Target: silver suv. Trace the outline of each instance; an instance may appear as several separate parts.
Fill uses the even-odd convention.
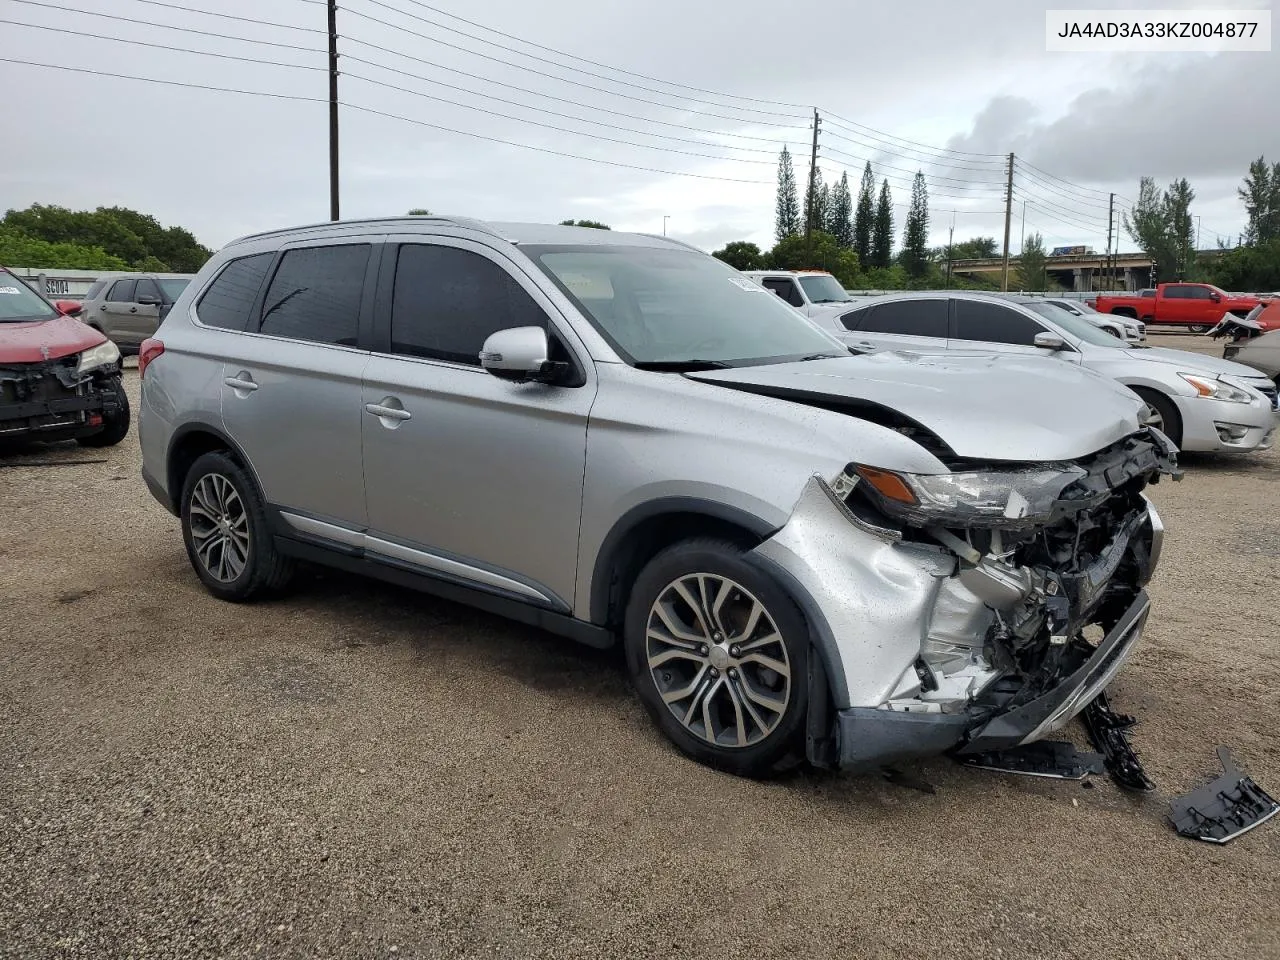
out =
[[[854,356],[835,339],[726,264],[671,239],[585,229],[432,217],[325,224],[248,237],[228,245],[203,268],[140,355],[143,471],[153,495],[179,518],[194,571],[214,596],[240,602],[283,587],[298,559],[371,575],[473,604],[600,648],[621,642],[636,691],[658,726],[688,756],[735,773],[760,777],[805,760],[825,767],[870,768],[898,756],[989,750],[1038,739],[1066,723],[1101,691],[1132,650],[1148,614],[1147,584],[1161,551],[1162,525],[1142,490],[1174,467],[1172,445],[1138,421],[1144,405],[1125,388],[1072,366],[1038,358]]]

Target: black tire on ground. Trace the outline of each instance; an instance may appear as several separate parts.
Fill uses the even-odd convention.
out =
[[[1132,388],[1141,398],[1151,406],[1163,421],[1163,426],[1158,428],[1177,446],[1181,448],[1182,438],[1182,425],[1180,415],[1174,403],[1165,395],[1157,391],[1146,388]]]
[[[82,447],[97,448],[117,445],[127,436],[131,420],[129,400],[118,375],[114,380],[113,387],[117,393],[120,406],[116,412],[108,415],[104,414],[103,430],[88,436],[78,438],[78,442]]]
[[[628,670],[638,697],[657,726],[677,748],[694,760],[735,775],[762,779],[781,774],[803,763],[803,741],[808,704],[808,661],[811,643],[807,624],[795,603],[773,579],[743,558],[743,549],[720,539],[694,539],[673,545],[656,555],[639,574],[632,588],[624,619],[624,641]],[[789,676],[740,659],[719,674],[707,665],[708,676],[715,678],[709,698],[695,694],[668,707],[658,683],[668,681],[668,696],[702,674],[697,660],[675,660],[671,673],[650,665],[649,627],[655,603],[679,580],[698,574],[710,575],[709,590],[723,577],[749,593],[729,592],[719,622],[724,625],[723,644],[768,636],[760,625],[749,635],[741,634],[752,597],[762,605],[784,646]],[[704,724],[702,706],[694,723],[711,728],[715,740],[734,739],[740,730],[752,729],[746,746],[718,744],[688,728],[674,712],[709,699],[712,724]],[[786,705],[775,717],[755,699],[749,711],[735,715],[735,703],[747,704],[749,692],[755,695],[779,694],[769,699]],[[776,641],[765,648],[772,664],[781,665]],[[773,723],[767,734],[755,719],[757,715]],[[700,633],[695,620],[686,617],[681,623],[694,623],[693,633]],[[694,613],[685,604],[684,613]]]
[[[251,474],[226,453],[221,451],[203,454],[192,465],[183,481],[180,505],[181,527],[189,559],[197,575],[210,593],[221,599],[232,602],[243,602],[281,591],[291,581],[296,562],[276,551],[261,495]],[[229,490],[225,514],[231,524],[247,533],[247,548],[239,572],[221,579],[198,554],[193,526],[193,509],[196,516],[196,525],[204,532],[216,525],[198,504],[197,489],[206,478],[213,478],[201,490],[205,503],[209,501],[208,487],[215,486],[221,490]],[[229,548],[225,545],[208,551],[209,563],[217,567],[217,558]],[[224,568],[224,575],[232,572]]]
[[[1190,332],[1198,334],[1206,332],[1209,328],[1209,325],[1199,324],[1190,324],[1188,328]]]

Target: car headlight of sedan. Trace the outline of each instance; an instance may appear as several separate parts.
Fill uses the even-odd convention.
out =
[[[1251,403],[1255,398],[1249,391],[1222,381],[1203,376],[1186,373],[1179,373],[1180,377],[1194,388],[1199,396],[1228,402],[1245,403]]]
[[[933,475],[905,473],[863,465],[853,465],[853,472],[883,512],[919,526],[995,527],[1034,524],[1051,520],[1055,505],[1065,488],[1087,475],[1083,468],[1070,464],[1047,464],[1028,469],[977,471]]]
[[[76,369],[77,375],[82,375],[100,368],[118,363],[120,359],[120,352],[116,345],[109,340],[103,343],[88,349],[80,353]]]

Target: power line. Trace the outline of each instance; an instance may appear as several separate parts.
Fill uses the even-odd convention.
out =
[[[1022,169],[1015,157],[1015,170],[1028,182],[1036,184],[1039,188],[1050,192],[1069,200],[1078,205],[1104,210],[1108,209],[1108,203],[1095,202],[1092,198],[1086,197],[1082,198],[1077,194],[1062,190],[1055,185]]]
[[[833,138],[842,142],[852,144],[860,148],[868,148],[918,163],[922,162],[945,169],[991,173],[1002,173],[1007,163],[1007,156],[1004,166],[994,161],[983,161],[959,160],[926,152],[912,147],[904,147],[884,139],[863,134],[854,136],[841,132],[836,132],[838,125],[832,123],[832,130],[825,131]]]
[[[449,32],[535,61],[583,75],[662,96],[676,98],[676,94],[628,81],[621,80],[533,54],[481,37],[391,5],[380,0],[362,0],[364,2]],[[692,97],[681,97],[686,101],[717,107],[757,113],[768,116],[791,120],[798,119],[795,114],[764,110],[748,107],[738,107]],[[357,12],[346,8],[347,13]]]
[[[1101,235],[1105,233],[1105,227],[1099,223],[1089,224],[1084,224],[1077,221],[1065,219],[1027,200],[1028,207],[1051,219],[1060,224],[1078,229],[1093,234]]]
[[[727,162],[747,163],[774,166],[774,161],[726,157],[683,150],[675,148],[646,144],[574,130],[560,126],[530,119],[518,117],[481,107],[462,103],[405,87],[377,80],[347,71],[345,77],[431,100],[505,119],[601,141],[633,147]]]
[[[455,134],[546,154],[645,172],[723,182],[759,185],[772,185],[774,180],[750,180],[662,169],[593,157],[579,155],[444,126],[399,115],[354,103],[342,102],[342,106],[351,110]],[[328,103],[328,99],[177,81],[54,64],[0,57],[0,62],[49,69],[191,89],[196,89],[301,102]]]
[[[849,154],[833,147],[827,146],[824,150],[830,154],[843,157],[861,163],[871,162],[874,172],[877,166],[883,169],[900,171],[913,177],[918,171],[882,163],[873,162],[867,158]],[[966,185],[987,186],[1002,186],[995,181],[981,181],[968,179],[947,177],[942,175],[932,174],[925,174],[926,181],[931,180],[949,181]]]
[[[905,138],[879,131],[843,117],[830,111],[825,111],[826,116],[853,127],[859,127],[898,141],[904,144],[942,153],[985,158],[998,158],[1002,164],[1005,160],[1005,154],[992,154],[958,150],[947,148],[935,147]],[[856,132],[844,127],[840,127],[848,132]]]
[[[59,27],[27,23],[0,18],[0,23],[82,37],[127,44],[166,51],[193,54],[234,61],[314,71],[327,71],[327,67],[283,62],[194,49],[109,36]],[[316,54],[322,52],[315,49]]]
[[[982,201],[999,199],[993,196],[986,196],[974,194],[963,195],[947,194],[930,190],[929,193],[930,198],[936,198],[956,200],[965,200],[969,201],[980,200]],[[834,171],[826,167],[819,165],[818,169],[826,175],[834,177]],[[905,187],[899,186],[899,189],[906,189]],[[887,175],[885,179],[890,179]]]
[[[217,12],[198,9],[182,5],[164,2],[160,0],[133,0],[133,2],[188,13],[192,13],[234,21],[316,34],[326,34],[325,30],[318,28],[294,25]],[[314,2],[323,4],[323,0],[304,0],[304,2]]]
[[[217,33],[188,27],[175,26],[111,14],[85,10],[34,0],[9,0],[15,3],[72,13],[82,16],[90,16],[124,22],[151,28],[157,28],[210,37],[218,39],[235,41],[312,53],[317,52],[315,48],[292,44]]]
[[[776,156],[776,152],[771,149],[711,143],[701,140],[648,131],[557,111],[496,96],[383,65],[347,53],[343,58],[349,62],[362,64],[427,83],[516,107],[580,122],[678,142]],[[346,74],[370,82],[378,82],[353,74]],[[471,104],[454,104],[471,110]],[[771,160],[754,162],[770,164],[776,162]],[[715,136],[716,131],[699,131]],[[404,91],[416,95],[418,91]],[[523,118],[511,118],[524,122]],[[455,103],[445,99],[445,103]]]
[[[1109,192],[1083,186],[1072,182],[1043,170],[1031,164],[1025,160],[1019,159],[1018,163],[1049,178],[1060,182],[1075,189],[1097,194],[1104,196],[1108,196]]]
[[[1098,222],[1106,222],[1107,218],[1104,214],[1084,212],[1056,203],[1051,199],[1027,190],[1020,185],[1016,185],[1016,195],[1021,199],[1035,202],[1041,208],[1061,214],[1068,218],[1091,223]]]
[[[414,6],[430,10],[438,14],[508,39],[573,60],[642,79],[696,92],[726,98],[806,110],[810,109],[809,105],[784,102],[725,93],[654,77],[644,74],[607,64],[518,37],[438,8],[417,0],[403,0]]]

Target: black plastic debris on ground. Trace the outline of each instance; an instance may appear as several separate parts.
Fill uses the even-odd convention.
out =
[[[1103,755],[1107,772],[1118,786],[1131,791],[1147,792],[1155,790],[1155,784],[1147,777],[1137,756],[1128,740],[1127,732],[1136,722],[1135,718],[1114,712],[1104,689],[1082,712],[1080,716],[1092,743]]]
[[[1170,819],[1179,835],[1208,842],[1222,844],[1253,829],[1280,812],[1280,804],[1235,765],[1227,748],[1221,746],[1216,750],[1224,772],[1212,781],[1172,801]]]
[[[963,765],[1011,774],[1070,780],[1082,780],[1090,774],[1102,774],[1105,770],[1104,757],[1099,754],[1078,752],[1072,743],[1057,741],[1038,741],[1004,750],[962,756],[957,758]]]

